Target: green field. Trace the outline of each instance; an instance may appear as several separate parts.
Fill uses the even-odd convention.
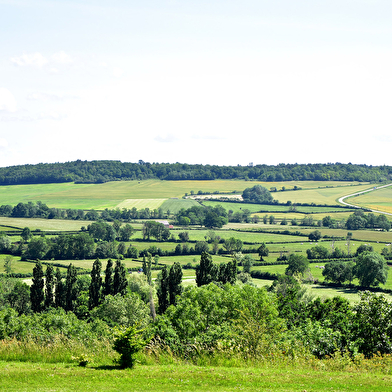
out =
[[[166,181],[150,180],[146,181],[121,181],[102,184],[62,184],[24,185],[0,187],[0,204],[41,200],[51,206],[67,208],[137,208],[162,209],[173,213],[199,203],[195,200],[182,198],[185,193],[212,192],[240,192],[247,187],[252,186],[258,182],[228,180],[224,181]],[[306,238],[312,230],[320,230],[322,236],[336,237],[335,246],[347,252],[347,244],[345,240],[348,230],[317,227],[305,227],[277,224],[273,225],[260,223],[230,223],[213,232],[222,240],[233,237],[243,240],[244,249],[257,248],[260,243],[265,242],[270,250],[269,256],[264,259],[273,263],[281,253],[298,252],[306,256],[306,250],[315,245]],[[273,196],[281,201],[289,200],[293,202],[334,204],[338,197],[369,188],[369,184],[346,183],[342,182],[328,183],[328,189],[325,182],[309,182],[271,183],[259,183],[269,188],[275,186],[279,190],[284,186],[286,191],[273,192]],[[203,201],[204,205],[214,206],[219,204],[228,210],[236,212],[247,209],[254,213],[262,208],[269,208],[268,213],[259,213],[260,217],[272,215],[278,220],[295,218],[299,220],[309,214],[317,221],[328,215],[337,220],[346,219],[353,211],[331,207],[324,207],[313,205],[296,207],[296,211],[290,211],[290,206],[282,205],[259,206],[261,205],[213,201]],[[48,219],[33,219],[0,217],[0,226],[2,230],[19,230],[27,226],[32,230],[39,229],[46,232],[73,232],[89,225],[92,221]],[[360,244],[369,242],[378,253],[392,241],[392,233],[369,230],[359,230],[354,232],[349,251],[353,253]],[[172,253],[179,242],[167,242],[143,241],[141,229],[143,221],[135,221],[130,223],[137,230],[126,245],[131,244],[141,251],[153,246]],[[176,240],[179,232],[186,230],[189,234],[189,248],[194,247],[197,241],[205,241],[212,230],[202,228],[175,228],[170,231]],[[200,255],[161,256],[158,263],[172,265],[177,260],[183,265],[189,264],[194,265],[200,260]],[[32,272],[33,264],[20,261],[16,257],[13,262],[13,272],[28,273]],[[75,266],[87,269],[91,268],[93,260],[52,260],[65,266],[72,262]],[[124,259],[127,268],[136,268],[141,266],[142,259],[137,260]],[[371,195],[387,199],[391,188],[375,191]],[[213,255],[214,263],[227,262],[228,255]],[[331,250],[332,240],[322,238],[320,244]],[[190,278],[194,277],[194,269],[184,270],[184,277]],[[321,270],[312,270],[312,274],[317,278],[322,279]],[[301,233],[305,236],[276,233],[286,231]],[[301,187],[301,190],[287,191],[295,186]],[[13,236],[11,241],[19,241],[19,236]],[[258,254],[253,254],[254,259],[258,260]],[[283,265],[275,268],[284,270]],[[388,281],[386,287],[392,286]],[[224,249],[221,242],[219,248]],[[157,272],[152,273],[156,278]]]
[[[374,210],[387,212],[392,214],[392,187],[388,187],[379,189],[347,199],[345,200],[351,203],[366,208]]]
[[[368,188],[370,185],[355,185],[358,183],[342,182],[313,182],[309,181],[268,183],[239,180],[191,181],[169,181],[148,180],[144,181],[119,181],[100,184],[79,184],[71,183],[0,186],[0,205],[7,204],[15,205],[20,202],[39,201],[45,203],[50,207],[82,209],[96,209],[115,208],[129,202],[126,200],[150,200],[150,209],[157,208],[157,199],[164,200],[172,198],[181,198],[187,193],[201,191],[205,193],[224,192],[236,192],[241,193],[245,188],[260,184],[268,188],[276,187],[280,190],[283,185],[287,189],[296,186],[304,189],[297,191],[276,192],[272,195],[280,202],[307,202],[311,200],[317,204],[335,204],[338,197]],[[334,188],[319,188],[327,185]]]
[[[278,200],[281,203],[285,203],[290,200],[293,203],[307,203],[312,202],[316,204],[325,204],[330,205],[339,204],[337,200],[342,196],[353,193],[368,189],[373,186],[371,184],[359,185],[345,185],[341,184],[339,187],[317,188],[304,189],[296,191],[290,192],[281,192],[273,193],[274,198]]]
[[[169,392],[188,391],[279,391],[283,392],[302,391],[369,391],[376,392],[389,390],[392,380],[392,376],[385,371],[389,361],[385,360],[385,365],[381,362],[378,370],[375,364],[370,368],[365,363],[360,366],[334,365],[326,360],[307,364],[295,362],[289,363],[267,363],[256,366],[251,363],[231,366],[224,363],[213,366],[200,366],[182,363],[138,365],[132,370],[122,370],[110,364],[102,364],[82,368],[72,364],[55,363],[0,362],[0,380],[2,392],[20,392],[24,391],[49,392],[99,391],[110,392],[132,391],[136,392],[145,391]]]

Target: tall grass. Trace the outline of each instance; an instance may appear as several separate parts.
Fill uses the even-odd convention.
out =
[[[101,339],[96,341],[88,346],[82,341],[75,339],[67,339],[64,335],[58,334],[52,338],[50,342],[43,344],[37,343],[34,339],[29,339],[21,341],[15,338],[0,340],[0,359],[4,361],[36,362],[45,363],[71,363],[76,361],[76,359],[86,355],[95,362],[100,363],[105,363],[115,359],[117,355],[112,348],[112,344],[109,339]]]

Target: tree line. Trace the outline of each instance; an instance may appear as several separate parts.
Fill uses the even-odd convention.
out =
[[[73,182],[88,183],[101,183],[109,181],[157,179],[166,180],[204,180],[227,179],[246,179],[272,182],[277,181],[302,181],[306,180],[325,181],[357,181],[376,182],[391,181],[392,167],[388,166],[378,166],[336,163],[318,164],[294,164],[234,166],[228,166],[174,163],[152,163],[141,161],[135,163],[110,160],[83,161],[78,160],[64,163],[43,163],[32,165],[20,165],[0,168],[0,185]]]
[[[128,274],[120,260],[115,265],[109,260],[104,271],[100,260],[95,260],[90,275],[80,279],[71,263],[65,279],[49,265],[44,273],[40,261],[36,263],[31,287],[20,281],[2,277],[0,281],[0,337],[20,340],[36,338],[37,342],[53,341],[54,330],[65,339],[73,338],[80,339],[87,331],[98,338],[112,340],[112,328],[123,328],[120,337],[129,334],[129,338],[124,340],[122,349],[116,339],[113,347],[121,353],[127,348],[132,349],[137,337],[141,348],[147,345],[156,353],[163,352],[191,360],[203,354],[212,356],[219,352],[225,355],[237,354],[246,359],[260,358],[270,355],[297,356],[304,352],[318,358],[345,355],[345,360],[356,360],[358,354],[368,357],[392,353],[392,305],[385,297],[367,292],[362,293],[359,303],[351,304],[345,299],[338,297],[322,300],[309,298],[299,278],[303,260],[294,256],[290,261],[285,275],[281,275],[265,288],[256,287],[250,280],[246,285],[238,280],[239,270],[234,258],[230,262],[220,265],[214,264],[210,255],[202,254],[197,270],[195,287],[182,287],[182,266],[177,263],[163,268],[155,282],[148,275],[152,259],[146,259],[144,274]],[[120,357],[131,362],[135,358]]]

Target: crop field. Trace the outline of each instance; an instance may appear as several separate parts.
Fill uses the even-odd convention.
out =
[[[196,200],[190,199],[183,199],[171,198],[165,200],[160,207],[164,212],[170,211],[170,213],[174,213],[175,214],[179,212],[182,208],[186,209],[190,208],[195,205],[198,206],[199,204]]]
[[[203,191],[203,193],[226,192],[236,192],[241,193],[246,188],[258,184],[262,185],[268,188],[275,187],[280,190],[283,186],[287,189],[296,186],[303,188],[302,190],[293,192],[277,192],[272,195],[281,202],[289,200],[293,202],[308,202],[312,200],[317,204],[336,204],[335,199],[341,196],[368,188],[370,185],[360,185],[354,182],[328,182],[328,186],[335,188],[318,188],[327,186],[325,182],[317,182],[308,181],[269,183],[239,180],[191,181],[171,181],[147,180],[145,181],[119,181],[100,184],[77,184],[73,183],[17,185],[0,187],[0,205],[7,204],[15,205],[20,202],[39,201],[46,203],[49,207],[83,209],[96,209],[115,208],[126,200],[131,199],[148,199],[153,200],[160,199],[181,198],[187,193]],[[155,200],[152,205],[152,209],[156,208]]]
[[[140,209],[150,208],[151,209],[156,209],[160,208],[162,204],[166,199],[125,199],[125,200],[117,205],[116,208],[123,209],[123,208],[130,209],[135,208],[139,210]]]
[[[206,200],[207,201],[203,201],[203,205],[215,207],[213,206],[219,205],[223,206],[227,210],[231,210],[235,213],[248,209],[251,213],[258,212],[272,213],[281,212],[286,213],[293,212],[306,214],[327,213],[329,214],[334,213],[339,213],[352,210],[348,210],[337,207],[311,206],[298,206],[276,205],[275,204],[267,205],[268,204],[263,205],[248,203],[227,202]]]
[[[273,193],[273,197],[281,203],[285,203],[290,200],[293,203],[309,203],[310,200],[316,204],[338,205],[339,204],[337,200],[342,196],[352,193],[359,192],[368,189],[373,186],[370,184],[361,185],[350,185],[344,186],[342,185],[338,187],[318,188],[303,189],[291,192],[281,192]]]
[[[378,189],[374,191],[349,198],[347,201],[356,205],[374,210],[387,212],[392,214],[392,187],[385,187],[387,188]]]
[[[17,230],[28,226],[31,230],[35,230],[39,229],[43,231],[79,231],[82,226],[87,227],[92,221],[76,220],[45,219],[33,218],[22,218],[4,217],[0,217],[0,226],[4,227],[4,230],[9,230],[13,228]]]

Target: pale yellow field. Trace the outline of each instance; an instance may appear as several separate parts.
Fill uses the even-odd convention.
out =
[[[23,229],[24,227],[28,227],[32,230],[39,229],[45,231],[76,231],[80,230],[82,226],[87,227],[92,221],[74,220],[46,219],[30,218],[22,218],[4,217],[0,217],[0,225]]]
[[[386,188],[378,189],[361,195],[349,198],[347,202],[363,207],[375,210],[392,213],[392,187],[388,187]]]
[[[287,201],[291,201],[293,203],[307,203],[312,202],[319,205],[325,204],[330,205],[338,205],[338,199],[343,196],[368,189],[372,185],[366,184],[364,185],[352,185],[342,186],[331,188],[319,188],[305,189],[289,192],[280,192],[272,193],[273,197],[282,203],[286,203]],[[326,185],[331,185],[329,184],[323,184]]]
[[[168,199],[164,199],[160,198],[162,199],[126,199],[117,205],[116,208],[123,209],[123,208],[130,209],[135,208],[139,210],[142,209],[148,208],[153,210],[154,209],[159,209],[163,202],[167,200]]]

